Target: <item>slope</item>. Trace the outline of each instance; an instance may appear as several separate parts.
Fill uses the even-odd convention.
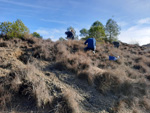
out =
[[[132,45],[121,43],[120,49],[114,48],[112,44],[109,43],[97,44],[97,49],[95,55],[90,51],[84,52],[84,48],[83,41],[61,41],[53,42],[49,40],[45,40],[39,39],[32,37],[27,38],[6,40],[0,39],[0,63],[1,61],[0,70],[0,111],[19,112],[23,112],[64,113],[68,113],[72,112],[77,113],[103,113],[107,112],[114,113],[118,112],[119,113],[134,113],[148,112],[150,109],[149,88],[150,72],[149,67],[150,69],[150,51],[145,51],[147,47],[141,47],[137,45]],[[114,55],[120,56],[120,59],[116,61],[109,61],[108,56],[113,54]]]

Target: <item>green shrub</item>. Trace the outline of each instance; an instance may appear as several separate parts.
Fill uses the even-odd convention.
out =
[[[33,36],[38,38],[42,38],[42,36],[38,33],[37,32],[33,32],[32,34]]]
[[[10,38],[17,37],[15,38],[20,38],[24,36],[24,34],[29,33],[29,30],[24,24],[21,20],[17,19],[16,21],[12,23],[10,22],[1,22],[0,25],[0,32],[2,36],[8,39]]]

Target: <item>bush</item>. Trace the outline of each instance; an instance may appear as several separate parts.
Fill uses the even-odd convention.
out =
[[[1,35],[5,36],[5,38],[9,39],[10,38],[17,37],[15,38],[20,38],[24,36],[26,34],[24,33],[29,33],[29,29],[26,27],[22,21],[18,19],[19,20],[17,20],[14,22],[13,23],[9,22],[2,22],[0,25],[0,29]]]
[[[42,37],[39,33],[35,32],[32,33],[33,37],[42,38]]]
[[[96,85],[98,90],[102,93],[106,93],[112,91],[110,92],[117,93],[119,91],[119,87],[121,83],[122,82],[118,79],[120,78],[118,78],[113,74],[109,72],[105,72],[105,73],[98,75],[95,77],[94,81]]]

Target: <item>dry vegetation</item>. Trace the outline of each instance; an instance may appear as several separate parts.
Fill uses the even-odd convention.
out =
[[[149,90],[150,82],[150,53],[146,47],[141,47],[137,45],[129,45],[122,42],[121,45],[118,49],[113,47],[113,45],[109,43],[97,44],[97,49],[95,54],[91,51],[84,52],[84,48],[83,41],[61,41],[53,42],[49,40],[45,40],[34,38],[27,34],[26,38],[20,39],[3,40],[2,38],[0,41],[0,112],[31,112],[56,113],[85,113],[89,112],[104,113],[110,112],[111,113],[148,113],[150,109],[150,88]],[[109,61],[108,58],[109,55],[113,55],[120,56],[120,59],[116,61]]]

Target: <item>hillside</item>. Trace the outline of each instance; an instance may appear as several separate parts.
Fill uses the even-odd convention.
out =
[[[5,40],[1,39],[0,42],[0,111],[3,112],[3,111],[15,113],[29,112],[50,113],[149,113],[150,107],[150,88],[149,90],[150,82],[150,51],[145,51],[147,47],[141,47],[137,45],[129,45],[125,43],[121,43],[121,45],[118,49],[113,47],[113,45],[109,43],[97,44],[97,49],[94,55],[92,51],[84,52],[84,48],[85,46],[83,41],[61,41],[53,42],[49,40],[45,40],[29,37],[30,38]],[[114,54],[121,57],[116,61],[109,61],[107,56]]]
[[[143,45],[143,47],[150,47],[150,44],[145,44],[147,45]]]

